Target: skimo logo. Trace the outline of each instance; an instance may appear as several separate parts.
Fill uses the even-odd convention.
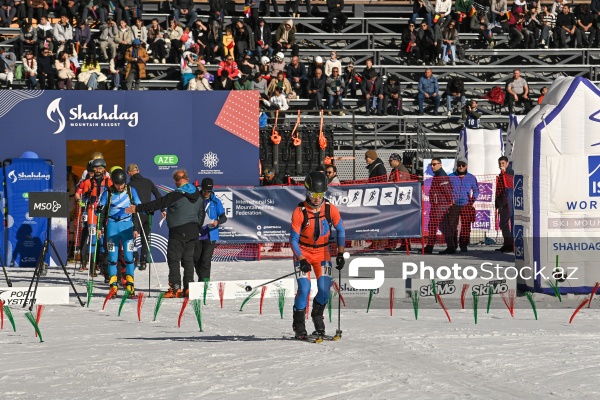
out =
[[[50,180],[51,176],[52,175],[46,174],[42,174],[41,172],[35,173],[34,172],[30,173],[21,172],[17,174],[16,174],[14,170],[9,172],[8,177],[13,181],[10,183],[16,183],[19,179],[19,181],[32,180],[46,180],[46,181]]]
[[[121,121],[125,121],[129,127],[136,127],[138,123],[138,112],[119,112],[119,104],[113,104],[111,111],[108,107],[106,111],[103,104],[99,104],[97,109],[90,112],[84,111],[82,103],[76,107],[69,109],[69,124],[73,127],[121,127]],[[50,121],[59,124],[58,128],[53,134],[61,133],[66,126],[66,120],[60,109],[60,104],[61,98],[57,98],[50,103],[47,109],[47,116]]]

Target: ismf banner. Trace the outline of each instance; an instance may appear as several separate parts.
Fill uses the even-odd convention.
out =
[[[330,202],[339,208],[345,227],[347,240],[357,240],[385,238],[408,238],[421,236],[421,184],[417,182],[403,182],[394,184],[331,186],[326,196]],[[220,238],[224,243],[249,242],[288,242],[290,237],[291,214],[300,202],[305,199],[306,191],[302,186],[283,187],[274,186],[270,187],[216,189],[216,194],[223,204],[228,218],[227,223],[220,227]]]
[[[51,191],[53,183],[53,167],[47,160],[39,159],[23,159],[17,158],[4,161],[4,166],[6,193],[7,244],[7,264],[18,266],[35,266],[42,248],[42,242],[46,239],[48,219],[29,217],[29,192],[38,192]]]

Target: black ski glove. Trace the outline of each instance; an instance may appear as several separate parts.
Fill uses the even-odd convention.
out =
[[[301,272],[307,273],[310,271],[312,266],[311,265],[306,259],[302,259],[301,261],[300,259],[300,264],[299,268]]]
[[[341,252],[337,254],[336,259],[336,268],[337,270],[341,270],[344,268],[345,264],[345,260],[343,254]]]

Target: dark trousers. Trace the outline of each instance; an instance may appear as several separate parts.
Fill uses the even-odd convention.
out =
[[[448,229],[445,229],[444,235],[447,247],[454,248],[458,245],[462,247],[468,246],[470,240],[471,224],[474,221],[475,217],[472,206],[464,206],[452,205],[448,210],[447,217],[448,215]],[[460,218],[461,226],[460,235],[457,242],[456,235],[459,220]]]
[[[525,112],[527,112],[532,108],[531,101],[528,97],[528,99],[524,99],[522,95],[517,95],[518,99],[517,101],[519,101],[523,103],[525,110]],[[514,96],[509,93],[507,93],[509,114],[513,114],[515,101]]]
[[[447,230],[447,227],[440,227],[441,222],[447,211],[448,207],[443,205],[438,205],[434,203],[431,206],[429,214],[428,229],[428,236],[427,245],[431,246],[435,246],[438,228],[438,226],[444,235]]]
[[[198,281],[202,282],[206,279],[210,280],[211,264],[212,257],[215,247],[215,241],[205,240],[199,240],[195,242],[194,260],[194,264],[196,273],[198,277]]]
[[[189,283],[194,281],[194,255],[195,243],[199,240],[195,239],[181,239],[169,237],[167,253],[167,259],[169,270],[169,283],[173,285],[181,285],[181,278],[180,267],[183,267],[184,271],[183,278],[183,289],[184,291],[189,288]]]
[[[150,232],[151,234],[150,216],[143,213],[138,213],[141,221],[141,226],[143,230],[140,235],[146,234],[145,238],[140,236],[141,244],[141,255],[139,259],[142,265],[147,263],[148,259],[148,244],[150,244]],[[135,258],[137,259],[138,254],[137,251],[134,254]]]
[[[512,232],[510,224],[511,215],[509,206],[507,204],[499,208],[498,207],[499,224],[504,240],[504,246],[513,246],[513,239]]]
[[[339,31],[343,29],[347,21],[348,17],[339,9],[335,9],[328,12],[328,14],[325,20],[325,25],[328,27],[333,28]],[[334,19],[337,21],[334,23]]]

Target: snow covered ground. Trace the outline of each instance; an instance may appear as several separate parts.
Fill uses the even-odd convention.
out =
[[[276,299],[265,299],[263,315],[259,315],[259,297],[253,299],[239,312],[241,300],[226,300],[222,310],[217,301],[210,301],[203,309],[203,332],[199,332],[192,306],[188,306],[180,328],[176,325],[182,299],[165,300],[156,321],[152,321],[158,286],[144,305],[141,322],[137,321],[136,301],[127,301],[120,318],[117,314],[119,301],[110,301],[105,311],[100,311],[106,290],[98,277],[98,285],[89,309],[80,307],[73,295],[69,306],[47,306],[40,322],[44,343],[39,343],[29,322],[22,316],[27,309],[12,307],[17,329],[14,333],[7,321],[0,335],[0,358],[4,364],[0,376],[0,398],[5,399],[196,399],[404,399],[504,399],[581,398],[600,394],[597,383],[600,377],[599,328],[600,304],[595,301],[591,309],[583,309],[570,325],[569,318],[581,298],[566,299],[561,305],[552,296],[536,295],[539,320],[535,320],[526,298],[519,296],[513,319],[498,297],[489,315],[485,313],[485,300],[480,300],[479,321],[475,326],[472,310],[461,310],[455,306],[450,308],[451,324],[439,306],[422,307],[416,321],[409,299],[398,300],[392,317],[387,307],[379,307],[366,312],[366,308],[342,309],[342,341],[313,344],[284,339],[291,333],[291,299],[287,299],[284,319],[280,318]],[[246,279],[271,279],[291,271],[289,260],[213,264],[213,280]],[[28,286],[32,270],[9,270],[14,286]],[[40,285],[66,284],[61,269],[52,267]],[[388,268],[395,268],[406,256],[388,253],[381,256]],[[147,289],[148,270],[136,273],[137,288]],[[85,294],[85,273],[76,273],[73,277],[81,294]],[[489,252],[469,253],[470,260],[498,256]],[[163,286],[167,280],[166,264],[157,264]],[[334,334],[337,323],[335,312],[332,324],[326,318],[328,331]]]

